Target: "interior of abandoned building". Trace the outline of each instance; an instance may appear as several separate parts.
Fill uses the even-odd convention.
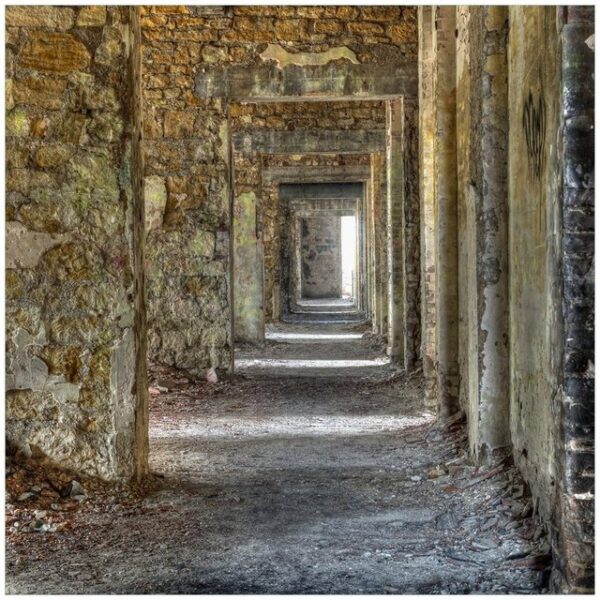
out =
[[[6,436],[11,458],[7,465],[7,591],[14,593],[302,593],[487,593],[592,592],[594,587],[594,8],[589,6],[168,6],[6,6]],[[51,480],[50,471],[71,474],[67,490]],[[48,480],[30,480],[43,468]]]

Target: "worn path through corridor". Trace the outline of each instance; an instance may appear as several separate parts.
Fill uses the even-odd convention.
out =
[[[162,475],[159,487],[132,506],[123,506],[116,497],[110,510],[99,510],[92,494],[75,515],[78,526],[68,533],[23,534],[25,540],[9,546],[7,592],[22,593],[538,593],[545,584],[548,550],[541,530],[530,517],[532,506],[520,479],[512,467],[489,471],[471,466],[466,459],[461,423],[440,423],[422,409],[422,385],[418,374],[408,378],[391,370],[375,337],[366,334],[360,325],[321,324],[289,325],[270,330],[265,349],[242,348],[235,381],[213,385],[188,381],[174,371],[154,370],[155,384],[163,391],[153,398],[151,410],[151,468]],[[42,562],[36,560],[50,536],[64,536]]]

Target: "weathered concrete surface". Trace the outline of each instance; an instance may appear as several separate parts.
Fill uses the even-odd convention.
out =
[[[470,444],[473,455],[478,461],[490,464],[506,456],[510,446],[509,419],[508,292],[508,89],[507,54],[508,12],[501,8],[462,7],[458,12],[457,67],[457,128],[458,172],[459,280],[460,293],[459,314],[461,403],[468,415]]]
[[[334,98],[346,100],[351,99],[382,99],[387,97],[416,96],[416,80],[412,61],[407,61],[403,64],[389,65],[345,64],[343,71],[332,63],[325,65],[290,65],[282,67],[277,64],[258,65],[253,67],[233,65],[204,67],[196,77],[194,92],[200,98],[228,98],[229,100],[268,101],[275,99],[291,101],[300,98],[309,98],[315,101],[321,101]]]
[[[428,407],[437,407],[436,339],[435,250],[434,166],[433,77],[433,46],[434,12],[431,7],[419,7],[418,21],[419,25],[419,186],[420,212],[420,247],[421,321],[421,352],[426,402]]]
[[[257,198],[253,192],[245,192],[234,197],[233,218],[234,245],[233,264],[234,310],[234,340],[243,342],[262,343],[264,339],[263,282],[263,248],[257,228]]]
[[[510,9],[509,58],[509,168],[511,175],[509,184],[510,328],[510,355],[511,435],[515,459],[523,471],[539,503],[538,508],[546,520],[550,518],[557,475],[554,441],[554,404],[558,388],[561,339],[558,267],[559,213],[553,199],[557,197],[559,181],[555,139],[559,126],[559,90],[560,56],[558,50],[556,10],[542,7],[516,8]]]
[[[141,268],[143,263],[143,213],[136,114],[135,64],[139,57],[139,33],[136,26],[137,10],[113,7],[105,9],[96,17],[94,35],[88,35],[86,9],[59,7],[7,7],[7,71],[9,98],[7,105],[7,265],[6,432],[9,445],[43,455],[75,470],[107,478],[126,477],[145,471],[144,424],[145,359]]]
[[[434,183],[435,205],[437,213],[435,238],[436,248],[436,334],[438,358],[438,401],[440,414],[447,415],[456,412],[459,408],[458,327],[458,249],[457,245],[456,162],[456,42],[455,38],[456,20],[455,7],[448,6],[435,8],[434,55],[436,59],[434,74],[435,172]]]

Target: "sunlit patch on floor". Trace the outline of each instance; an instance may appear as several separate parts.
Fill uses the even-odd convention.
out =
[[[271,369],[269,368],[298,369],[342,369],[384,366],[390,364],[390,358],[386,356],[369,359],[335,360],[281,359],[236,359],[235,364],[236,370]]]
[[[339,341],[357,340],[361,339],[363,334],[359,333],[306,333],[284,332],[271,332],[267,331],[265,336],[266,340],[271,341],[292,342],[296,341],[307,342],[332,341],[334,342]]]
[[[325,415],[305,417],[301,416],[239,417],[214,418],[184,423],[180,421],[173,429],[164,423],[157,427],[151,427],[151,436],[156,438],[165,437],[190,437],[207,439],[222,438],[292,437],[315,436],[344,436],[401,431],[413,427],[421,426],[434,422],[434,416],[429,413],[423,413],[419,416],[377,415]]]

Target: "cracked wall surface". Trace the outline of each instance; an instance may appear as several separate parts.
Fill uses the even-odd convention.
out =
[[[9,443],[27,452],[40,453],[74,470],[109,478],[134,475],[136,453],[143,456],[143,448],[136,448],[137,386],[146,387],[143,365],[136,371],[136,358],[144,333],[139,331],[136,279],[139,274],[138,241],[133,226],[137,187],[132,182],[138,175],[132,110],[135,105],[130,68],[140,43],[135,34],[135,12],[125,8],[90,6],[82,8],[14,6],[6,9],[7,98],[6,141],[7,158],[6,387],[6,432]]]
[[[546,520],[552,512],[553,489],[556,484],[556,459],[553,441],[553,406],[557,395],[562,328],[559,323],[560,289],[558,266],[559,222],[558,192],[560,168],[556,142],[560,125],[559,98],[560,72],[560,56],[557,35],[557,11],[534,7],[525,9],[512,9],[510,13],[509,58],[509,167],[511,175],[509,184],[510,326],[510,355],[511,435],[514,455],[540,503],[539,510]],[[530,128],[530,118],[540,125],[533,132]]]

